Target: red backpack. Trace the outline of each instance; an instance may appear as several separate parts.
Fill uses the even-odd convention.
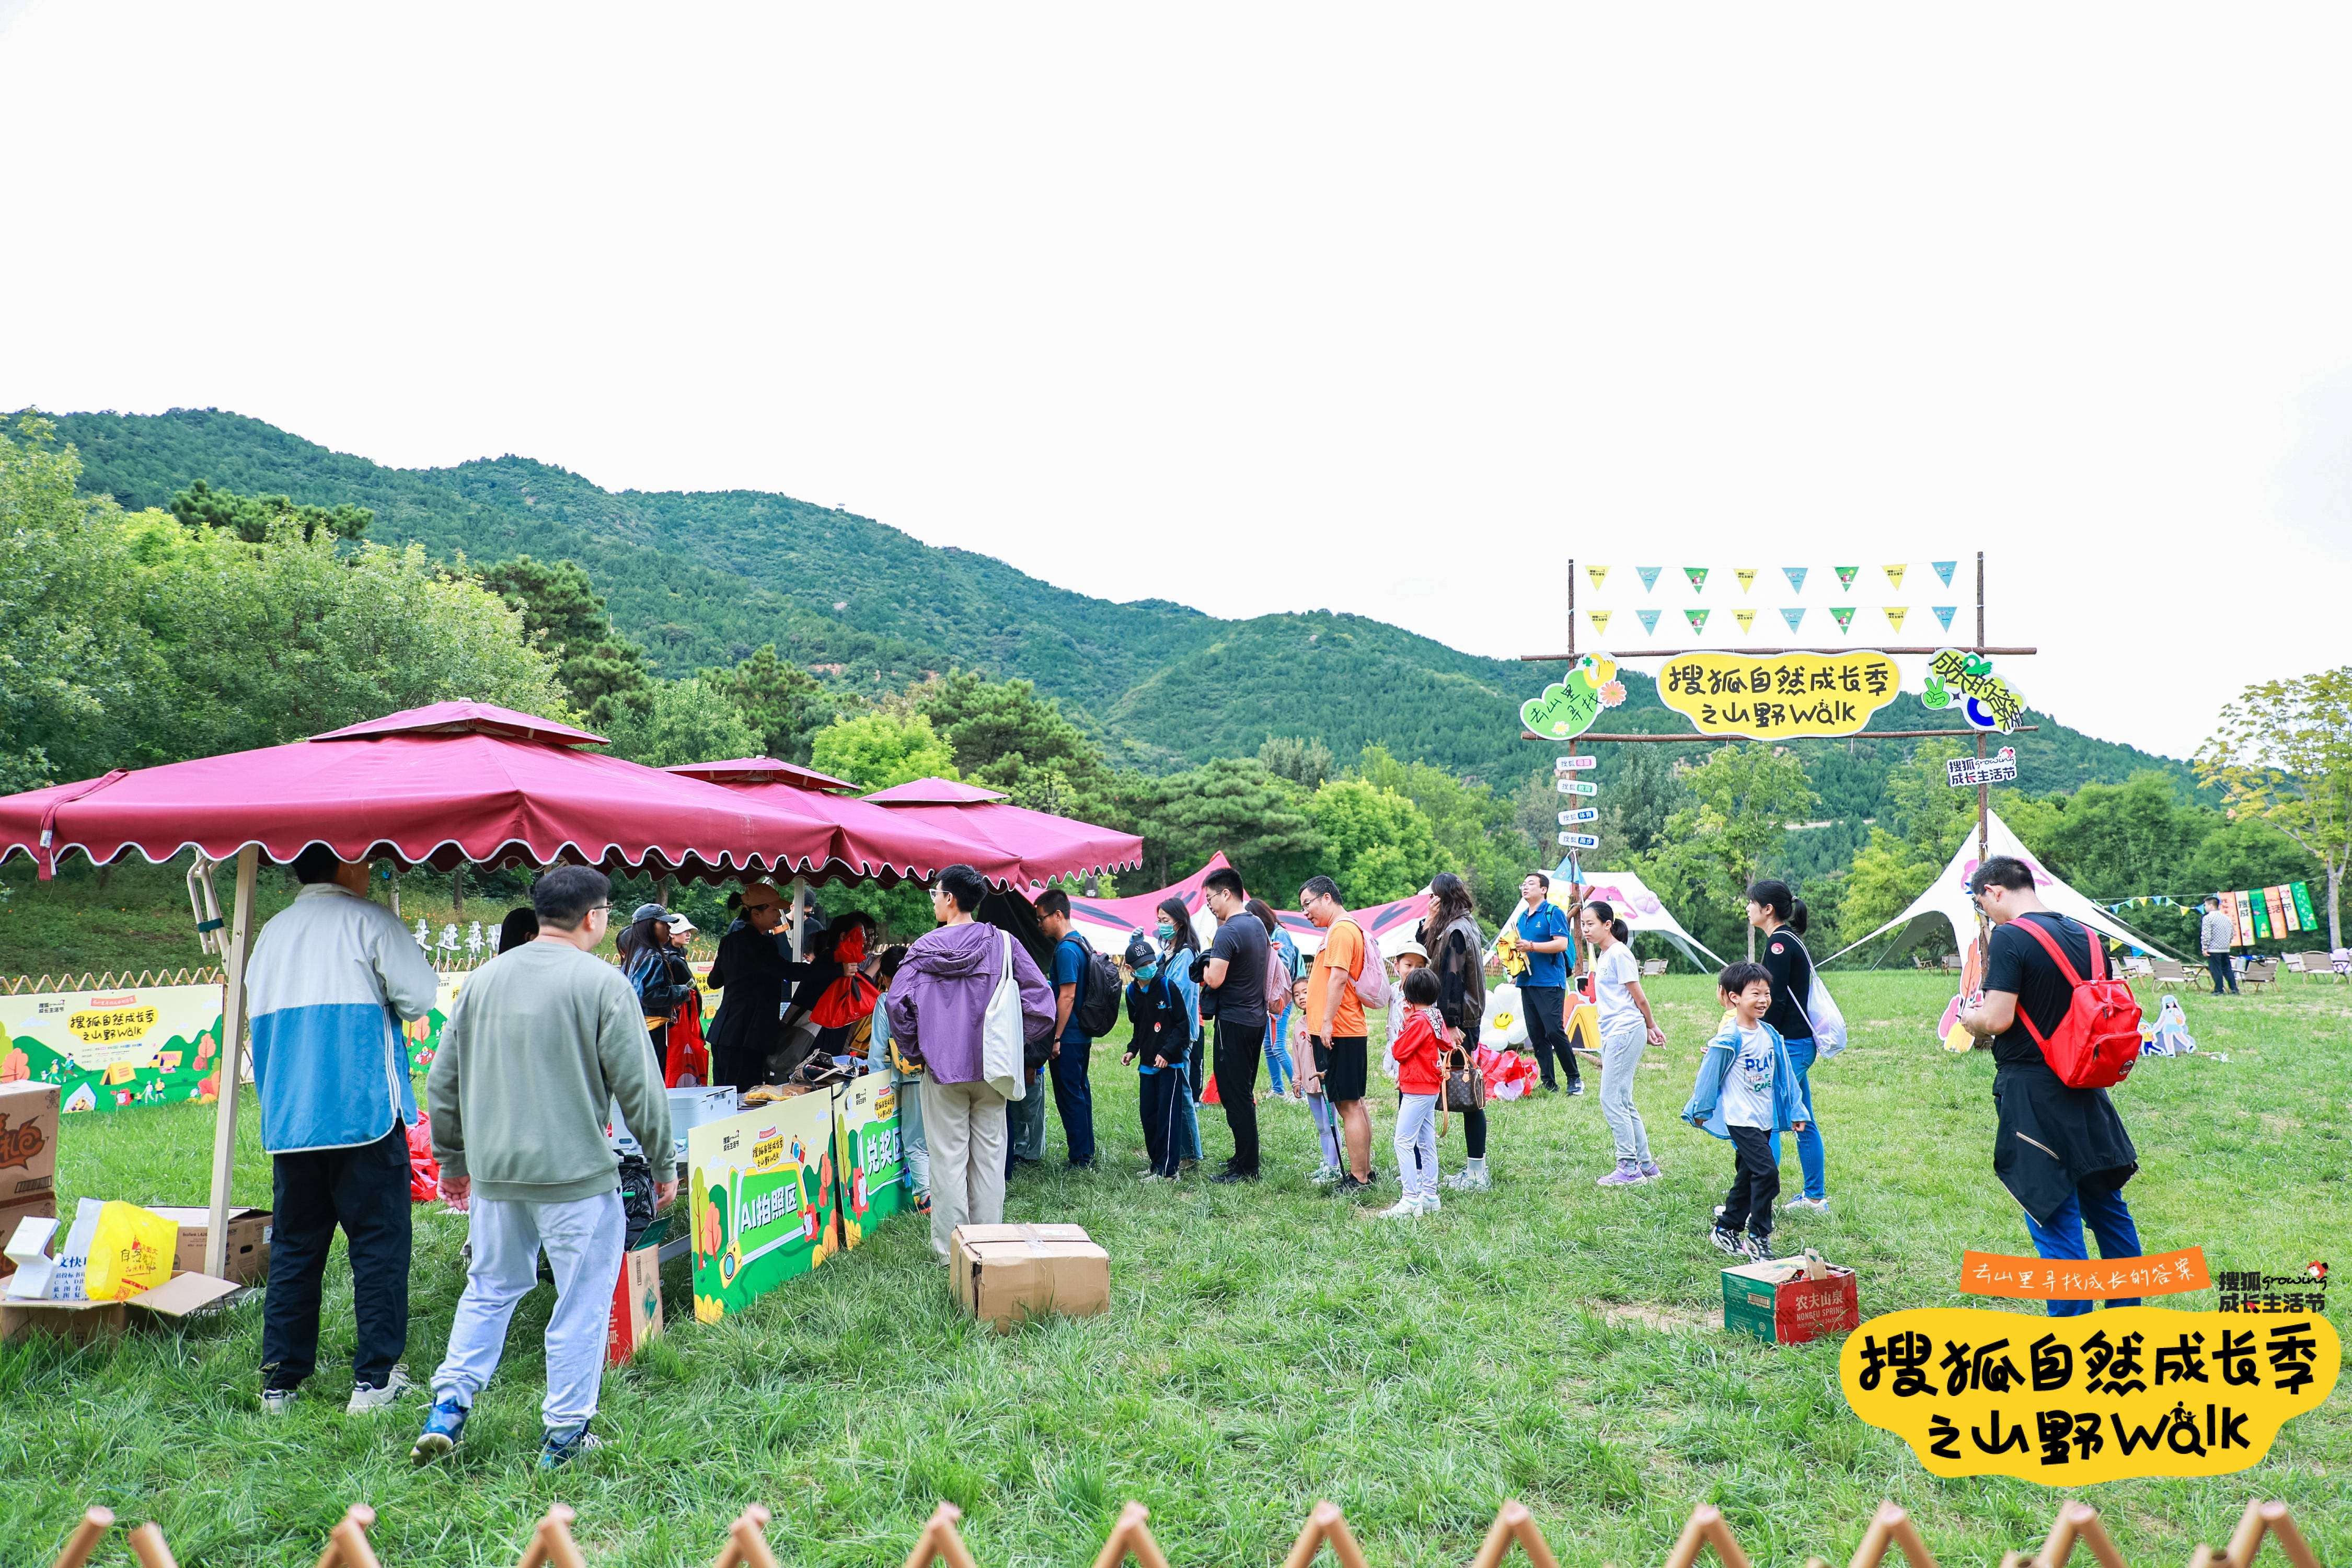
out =
[[[2037,923],[2021,917],[2013,923],[2024,928],[2048,952],[2073,988],[2068,1011],[2052,1035],[2044,1038],[2021,1004],[2016,1014],[2056,1076],[2068,1087],[2081,1089],[2106,1088],[2123,1082],[2139,1058],[2141,1009],[2127,983],[2108,975],[2102,944],[2095,931],[2088,931],[2094,977],[2087,980],[2077,974],[2056,941]]]

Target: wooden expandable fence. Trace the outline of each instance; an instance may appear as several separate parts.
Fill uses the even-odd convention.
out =
[[[0,995],[37,993],[123,990],[188,984],[216,985],[223,984],[224,974],[218,968],[194,968],[99,973],[94,972],[35,976],[0,976]]]
[[[2274,1539],[2291,1568],[2322,1568],[2283,1501],[2250,1501],[2225,1548],[2198,1545],[2188,1568],[2251,1568],[2265,1537]],[[2077,1546],[2087,1550],[2102,1568],[2129,1568],[2095,1509],[2071,1500],[2062,1503],[2041,1547],[2032,1553],[2007,1552],[2000,1568],[2065,1568]],[[1875,1510],[1848,1568],[1878,1568],[1891,1552],[1899,1552],[1911,1568],[1939,1568],[1936,1558],[1905,1509],[1889,1500]],[[1308,1568],[1327,1546],[1340,1568],[1369,1568],[1368,1561],[1339,1508],[1327,1500],[1316,1503],[1285,1560],[1285,1568]],[[1522,1502],[1506,1501],[1472,1561],[1472,1568],[1500,1568],[1516,1543],[1532,1568],[1559,1568],[1557,1558]],[[1710,1546],[1722,1568],[1750,1568],[1750,1560],[1717,1507],[1704,1503],[1694,1509],[1665,1560],[1664,1568],[1693,1568]],[[578,1517],[571,1507],[556,1502],[532,1527],[515,1568],[591,1568],[571,1529]],[[1148,1525],[1149,1510],[1129,1500],[1094,1561],[1094,1568],[1171,1568]],[[979,1568],[957,1527],[963,1515],[954,1504],[941,1501],[925,1525],[905,1561],[905,1568]],[[377,1515],[365,1504],[352,1504],[332,1530],[316,1568],[383,1568],[367,1537]],[[755,1503],[732,1521],[711,1568],[780,1568],[764,1534],[772,1514]],[[51,1568],[86,1568],[116,1522],[112,1512],[94,1506],[84,1513]],[[141,1568],[177,1568],[159,1527],[151,1521],[126,1532],[125,1545]],[[1820,1557],[1809,1557],[1805,1568],[1830,1568]]]

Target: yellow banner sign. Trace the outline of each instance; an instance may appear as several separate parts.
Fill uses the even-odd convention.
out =
[[[1871,715],[1892,701],[1900,690],[1900,673],[1891,658],[1874,649],[1827,654],[1796,653],[1768,657],[1701,652],[1675,657],[1658,676],[1658,691],[1667,706],[1689,717],[1701,733],[1771,740],[1851,735],[1861,731]]]
[[[1839,1359],[1842,1386],[1856,1415],[1905,1439],[1927,1470],[1942,1478],[1998,1474],[2067,1488],[2125,1478],[2212,1476],[2246,1469],[2263,1458],[2284,1421],[2326,1401],[2342,1361],[2339,1337],[2324,1314],[2256,1314],[2133,1307],[2063,1318],[2042,1318],[1975,1309],[1918,1309],[1874,1317],[1848,1336]]]

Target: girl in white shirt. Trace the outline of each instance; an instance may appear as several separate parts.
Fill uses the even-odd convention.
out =
[[[1628,928],[1605,900],[1586,903],[1580,917],[1583,935],[1594,949],[1591,963],[1602,1061],[1601,1110],[1612,1132],[1616,1156],[1615,1168],[1597,1180],[1600,1186],[1623,1186],[1658,1179],[1663,1173],[1652,1158],[1644,1125],[1633,1101],[1634,1081],[1645,1046],[1665,1044],[1638,981],[1639,968],[1627,944]]]

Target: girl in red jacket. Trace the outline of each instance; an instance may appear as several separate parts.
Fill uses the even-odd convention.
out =
[[[1397,1205],[1378,1212],[1379,1217],[1399,1218],[1439,1212],[1441,1204],[1437,1189],[1437,1155],[1434,1120],[1443,1085],[1442,1054],[1445,1028],[1435,1006],[1440,991],[1437,977],[1427,969],[1415,969],[1402,982],[1402,1005],[1410,1011],[1390,1054],[1396,1064],[1401,1100],[1395,1128],[1394,1147],[1403,1192]]]

